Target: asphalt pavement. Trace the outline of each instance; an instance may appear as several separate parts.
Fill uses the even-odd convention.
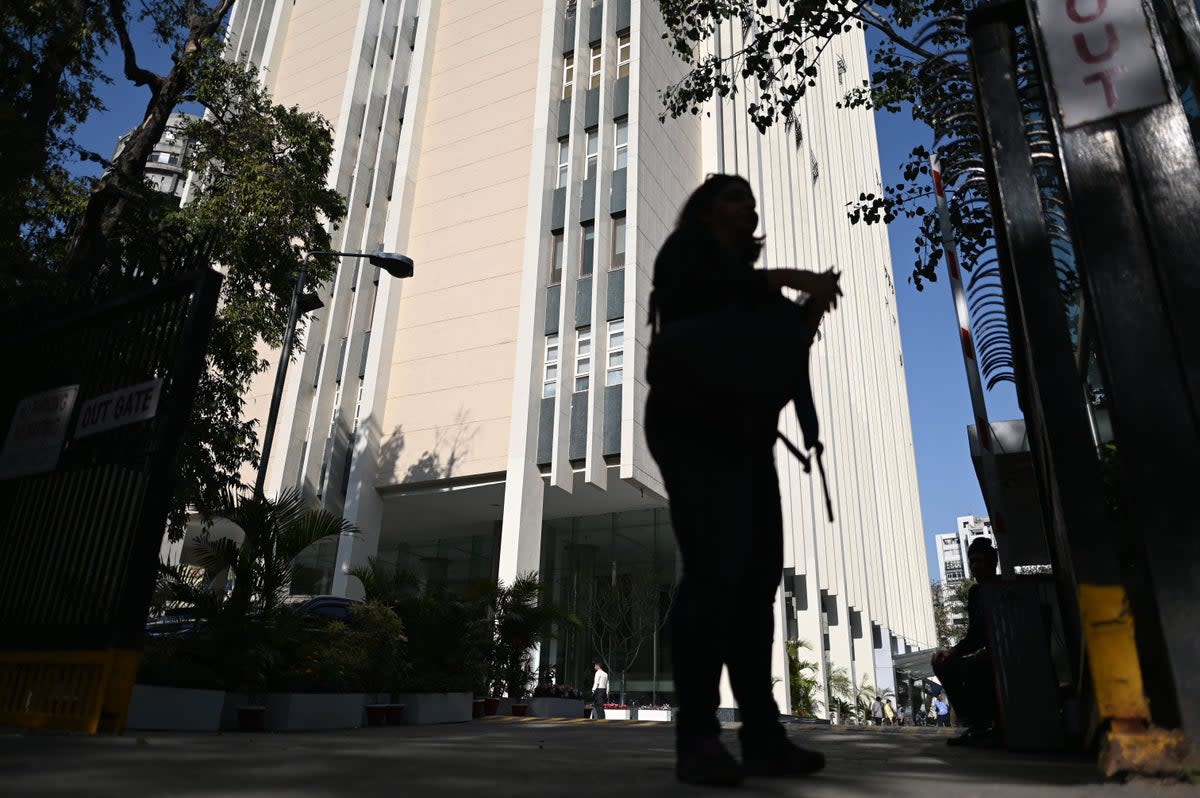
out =
[[[840,796],[921,796],[925,798],[1023,798],[1035,796],[1200,796],[1200,789],[1186,784],[1159,782],[1103,783],[1089,758],[946,747],[947,731],[935,729],[791,726],[796,742],[825,752],[829,763],[824,773],[804,779],[748,781],[736,790],[701,789],[678,784],[673,777],[673,739],[670,724],[623,721],[569,721],[493,718],[456,725],[367,728],[349,731],[263,734],[129,733],[123,736],[94,736],[14,731],[0,732],[0,796],[177,796],[189,798],[212,796],[313,798],[331,796],[624,796],[741,795],[825,797]],[[737,753],[736,733],[726,730],[726,743]]]

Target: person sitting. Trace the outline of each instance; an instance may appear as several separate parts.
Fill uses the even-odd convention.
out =
[[[954,647],[935,652],[931,663],[934,672],[943,686],[960,719],[967,728],[962,735],[947,741],[949,745],[992,744],[999,736],[996,713],[993,667],[988,645],[979,583],[996,579],[998,556],[989,539],[981,537],[973,541],[968,548],[968,560],[971,573],[977,583],[969,588],[967,600],[968,629],[966,633]]]

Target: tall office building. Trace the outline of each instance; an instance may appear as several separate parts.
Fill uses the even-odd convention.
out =
[[[267,472],[268,492],[295,485],[361,529],[308,558],[315,579],[306,589],[354,594],[359,585],[346,571],[372,557],[449,586],[537,571],[557,601],[584,615],[598,585],[649,593],[653,616],[626,684],[632,698],[671,700],[670,655],[660,623],[679,569],[662,481],[644,441],[647,306],[655,257],[688,193],[714,170],[746,175],[758,195],[766,242],[760,267],[840,268],[846,301],[824,324],[811,361],[837,521],[826,520],[820,486],[782,448],[777,455],[786,521],[786,572],[777,601],[776,696],[787,707],[785,639],[796,638],[825,649],[820,668],[843,667],[855,682],[890,684],[890,654],[934,644],[912,440],[886,231],[847,222],[845,200],[879,184],[877,145],[870,112],[834,110],[837,97],[869,75],[864,40],[857,30],[837,40],[822,56],[828,80],[811,91],[796,122],[760,135],[748,126],[742,97],[712,107],[712,114],[660,122],[659,90],[684,74],[665,42],[657,4],[651,0],[505,0],[243,0],[235,7],[229,38],[230,50],[260,65],[277,101],[324,113],[336,128],[335,166],[329,180],[349,199],[349,215],[334,235],[342,251],[401,251],[417,263],[413,279],[394,281],[359,260],[345,260],[308,332],[305,355],[288,375],[280,426]],[[545,644],[539,661],[561,681],[586,684],[595,643],[585,632]],[[270,383],[267,378],[249,399],[248,412],[264,417]],[[742,35],[728,25],[719,36],[727,49]],[[795,441],[800,434],[789,412],[781,423]],[[725,468],[716,456],[703,467]]]

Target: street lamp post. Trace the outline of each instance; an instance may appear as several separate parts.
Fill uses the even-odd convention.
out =
[[[265,474],[271,451],[287,369],[294,343],[296,323],[299,312],[307,313],[324,306],[314,294],[304,294],[308,262],[314,255],[328,255],[364,259],[396,278],[410,278],[414,272],[414,261],[405,255],[385,252],[366,253],[331,251],[312,251],[307,254],[299,270],[290,303],[288,318],[264,434],[263,446],[255,486],[255,496],[260,499],[264,494]]]

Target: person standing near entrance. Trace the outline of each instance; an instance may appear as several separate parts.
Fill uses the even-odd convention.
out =
[[[677,225],[656,258],[649,314],[654,327],[647,367],[646,438],[662,475],[684,570],[670,618],[675,683],[680,707],[676,728],[677,779],[690,784],[735,785],[746,775],[777,777],[809,774],[824,767],[824,756],[789,742],[771,691],[773,604],[782,576],[783,552],[782,510],[774,454],[780,410],[808,387],[807,352],[822,314],[837,304],[838,274],[753,267],[761,249],[755,199],[748,181],[735,175],[710,176],[686,201]],[[717,718],[723,664],[741,713],[742,764],[722,746]],[[781,296],[781,287],[808,293],[808,304],[801,307]]]
[[[593,663],[595,672],[592,690],[593,719],[606,719],[604,705],[607,701],[609,678],[608,674],[599,660]]]
[[[944,695],[939,695],[934,700],[933,706],[936,712],[938,727],[950,727],[949,716],[949,704]]]

